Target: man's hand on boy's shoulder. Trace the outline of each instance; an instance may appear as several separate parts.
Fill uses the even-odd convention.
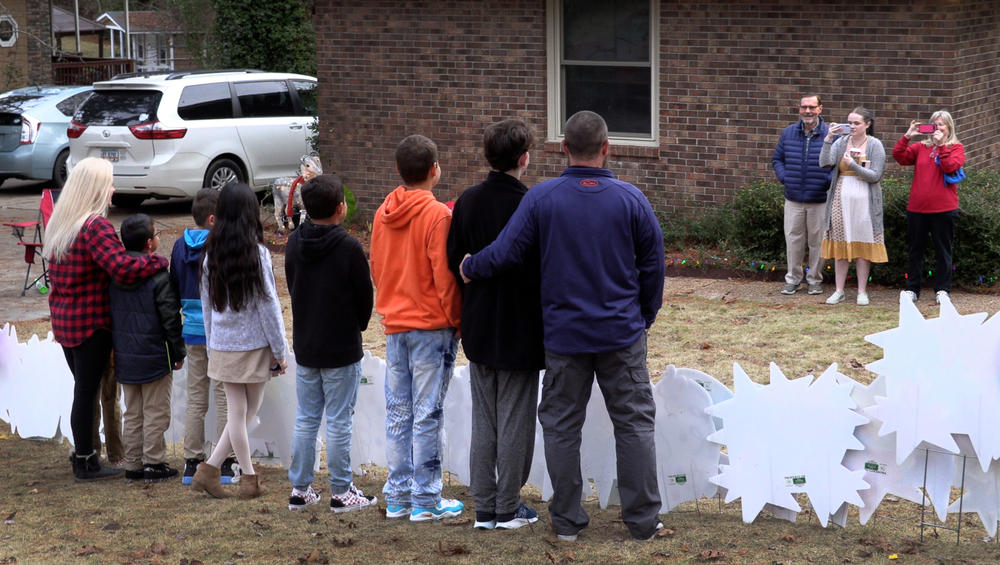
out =
[[[184,363],[184,359],[182,359],[173,363],[173,370],[179,370],[183,367]]]
[[[467,284],[473,282],[465,274],[464,266],[467,260],[471,255],[468,253],[466,253],[460,262],[459,269],[463,282]]]

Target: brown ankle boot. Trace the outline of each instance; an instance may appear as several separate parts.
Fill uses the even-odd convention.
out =
[[[220,481],[221,472],[220,468],[212,466],[203,462],[198,465],[192,481],[192,490],[196,492],[204,492],[215,498],[227,498],[233,496],[221,486]]]
[[[256,498],[263,495],[268,491],[261,486],[261,482],[259,479],[259,474],[242,474],[239,483],[239,497],[242,499]]]

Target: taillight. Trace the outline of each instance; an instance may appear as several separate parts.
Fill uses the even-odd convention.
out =
[[[20,144],[22,145],[34,143],[41,125],[41,122],[27,115],[21,115],[22,123],[20,139]]]
[[[159,121],[152,121],[128,127],[136,138],[143,139],[179,139],[184,137],[186,133],[186,128],[174,128],[172,129],[164,128]]]
[[[75,121],[71,121],[67,129],[67,137],[72,138],[79,138],[82,134],[88,127],[79,123]]]

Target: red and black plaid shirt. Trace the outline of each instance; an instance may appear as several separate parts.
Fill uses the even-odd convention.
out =
[[[111,279],[126,284],[145,279],[167,267],[167,259],[158,255],[130,256],[120,241],[111,222],[102,216],[91,216],[84,224],[65,259],[48,263],[51,286],[49,301],[52,328],[56,341],[66,347],[77,347],[98,329],[111,329],[109,289]]]

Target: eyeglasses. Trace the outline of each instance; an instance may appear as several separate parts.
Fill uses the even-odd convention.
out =
[[[799,108],[805,110],[815,110],[820,106],[814,105],[800,105]]]
[[[153,238],[161,237],[160,236],[163,230],[158,230],[154,233]]]

